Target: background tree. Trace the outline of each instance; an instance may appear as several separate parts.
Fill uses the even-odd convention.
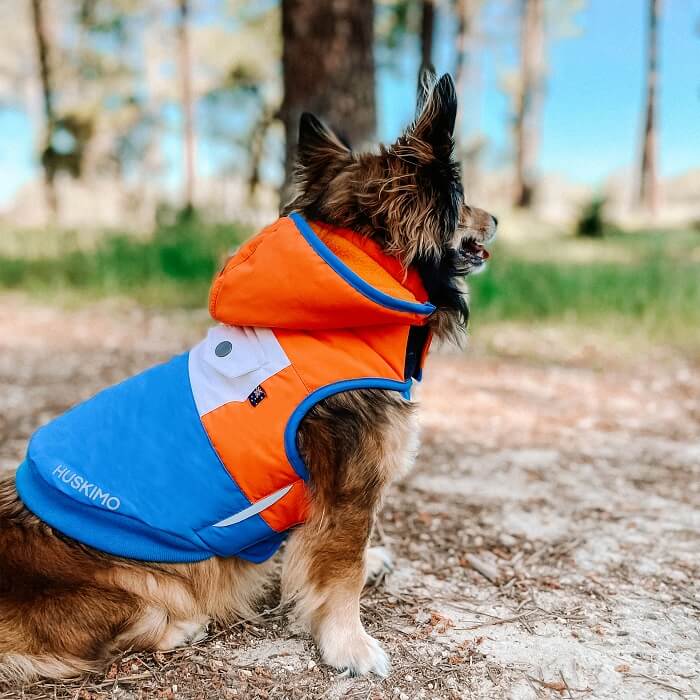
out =
[[[649,0],[648,8],[646,78],[646,96],[643,121],[644,125],[643,130],[642,152],[639,182],[640,182],[639,201],[650,213],[655,214],[658,208],[658,189],[656,143],[657,139],[656,132],[657,94],[658,72],[657,64],[658,46],[658,28],[660,12],[660,0]]]
[[[186,212],[192,212],[194,205],[195,171],[195,140],[192,87],[191,52],[190,48],[189,27],[190,4],[188,0],[178,0],[178,19],[177,23],[179,72],[183,126],[184,174],[184,208]]]
[[[529,207],[533,201],[536,185],[536,166],[544,82],[545,42],[543,0],[520,0],[520,54],[519,77],[516,95],[516,105],[514,121],[515,159],[515,191],[514,204],[519,207]]]
[[[477,58],[476,39],[479,16],[483,0],[452,0],[452,11],[455,18],[456,26],[454,77],[459,100],[455,134],[458,155],[463,167],[463,177],[465,185],[472,193],[479,180],[479,162],[485,143],[484,136],[475,125],[475,121],[468,119],[467,114],[479,114],[479,75],[476,63]]]
[[[338,129],[353,145],[359,146],[375,137],[376,123],[374,41],[374,0],[331,0],[321,3],[316,0],[282,0],[282,30],[283,44],[282,57],[284,92],[281,115],[284,122],[286,139],[285,160],[286,185],[283,189],[283,199],[288,197],[290,178],[294,162],[298,123],[301,112],[311,111]]]
[[[468,47],[470,36],[472,32],[475,13],[476,0],[453,0],[453,10],[456,17],[457,27],[455,46],[455,73],[454,77],[458,96],[461,97],[465,94],[466,80],[468,69]]]
[[[47,205],[51,215],[55,218],[58,211],[58,203],[55,184],[55,170],[52,163],[53,148],[52,144],[56,121],[54,106],[54,89],[50,59],[49,37],[47,31],[44,13],[45,9],[43,0],[31,0],[31,18],[33,29],[39,76],[42,92],[44,119],[44,132],[41,153],[41,162],[43,168]]]
[[[282,49],[280,33],[280,7],[276,4],[253,4],[245,0],[230,0],[227,16],[232,24],[228,27],[220,21],[215,29],[210,28],[207,40],[203,37],[199,49],[206,51],[205,46],[211,46],[211,53],[205,53],[207,64],[214,67],[220,77],[204,91],[200,110],[202,122],[199,137],[215,145],[224,172],[235,177],[245,176],[249,197],[256,193],[258,186],[272,180],[271,173],[279,173],[280,153],[283,146],[280,108],[282,93],[280,68]],[[222,45],[230,49],[222,54]]]
[[[143,157],[145,134],[137,135],[143,129],[145,102],[139,86],[142,69],[142,34],[145,17],[139,10],[138,0],[82,0],[75,11],[63,18],[66,25],[62,59],[63,66],[61,118],[62,128],[69,130],[72,147],[64,155],[73,159],[72,175],[77,178],[84,175],[123,178],[132,162]]]
[[[36,46],[37,62],[33,82],[41,96],[41,162],[48,213],[60,224],[59,200],[69,196],[58,177],[62,175],[78,181],[89,191],[99,179],[115,178],[114,190],[121,192],[124,187],[122,160],[133,132],[142,120],[139,98],[138,78],[141,66],[137,62],[139,33],[134,29],[141,24],[137,0],[84,0],[68,3],[49,3],[44,0],[31,0],[31,35]],[[11,100],[16,109],[23,109],[38,117],[32,95],[19,93]],[[14,68],[5,61],[12,74],[22,75],[22,57],[17,57]]]
[[[422,0],[421,15],[420,41],[421,55],[421,62],[419,70],[419,75],[423,68],[433,65],[433,45],[435,18],[435,0]]]

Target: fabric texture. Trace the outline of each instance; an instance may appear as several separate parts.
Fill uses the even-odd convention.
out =
[[[307,412],[319,401],[338,392],[370,387],[396,390],[407,396],[413,379],[420,376],[422,362],[406,361],[411,334],[411,358],[416,354],[415,329],[423,325],[434,310],[415,271],[403,269],[398,260],[385,255],[374,242],[353,232],[305,220],[296,213],[265,228],[233,255],[212,285],[209,311],[218,324],[190,351],[103,391],[40,428],[31,438],[25,460],[17,472],[17,491],[28,508],[61,533],[110,554],[134,559],[164,562],[198,561],[213,556],[235,556],[262,562],[276,551],[288,531],[306,519],[308,473],[296,446],[297,430]],[[429,332],[420,332],[423,358],[429,342]]]

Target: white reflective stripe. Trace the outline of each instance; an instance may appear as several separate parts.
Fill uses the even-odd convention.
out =
[[[247,508],[213,525],[218,528],[225,527],[238,523],[259,513],[278,501],[291,490],[293,485],[289,485],[258,501]]]
[[[190,350],[188,362],[190,383],[198,412],[201,417],[229,402],[246,400],[252,391],[266,380],[291,364],[273,331],[269,329],[238,327],[220,325],[210,329],[206,338]],[[218,346],[223,346],[225,352],[217,354]]]

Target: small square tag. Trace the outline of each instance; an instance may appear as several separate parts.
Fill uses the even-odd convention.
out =
[[[251,393],[248,397],[250,403],[254,408],[265,399],[267,395],[263,388],[259,384]]]

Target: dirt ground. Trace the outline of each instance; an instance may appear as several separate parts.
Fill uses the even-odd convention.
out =
[[[124,656],[104,675],[66,684],[39,683],[20,690],[0,691],[0,698],[392,698],[700,698],[700,366],[673,354],[607,362],[604,353],[561,353],[557,337],[533,327],[522,347],[539,337],[538,353],[518,349],[518,333],[495,338],[500,355],[478,347],[464,354],[440,354],[431,359],[422,391],[423,446],[413,473],[391,489],[376,537],[394,553],[395,570],[379,587],[366,591],[362,610],[367,629],[381,641],[391,656],[394,670],[389,678],[346,679],[323,665],[309,638],[289,631],[274,592],[257,619],[214,630],[202,644],[172,653]],[[0,296],[0,468],[15,468],[36,426],[98,389],[189,346],[207,324],[203,314],[154,314],[121,304],[103,304],[69,311],[46,308],[13,296]]]

